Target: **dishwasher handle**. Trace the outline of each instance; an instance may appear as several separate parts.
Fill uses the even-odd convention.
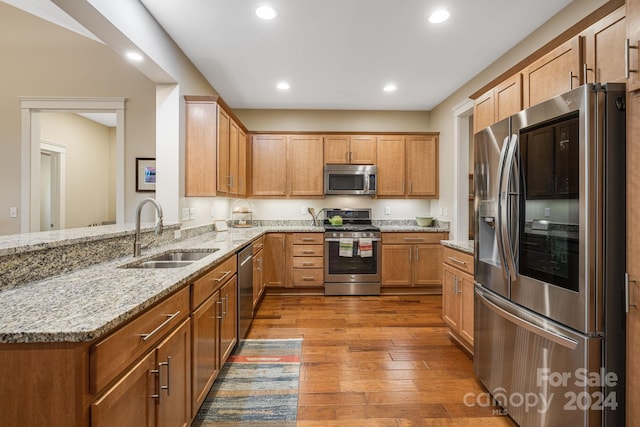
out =
[[[254,255],[248,255],[245,259],[241,261],[240,265],[241,267],[245,265],[247,263],[252,260],[253,256]]]

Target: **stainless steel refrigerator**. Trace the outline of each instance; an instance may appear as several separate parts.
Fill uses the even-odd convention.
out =
[[[479,379],[496,402],[521,426],[624,426],[625,334],[624,330],[625,302],[625,88],[623,84],[588,84],[525,110],[477,133],[474,142],[475,214],[475,331],[474,368]]]

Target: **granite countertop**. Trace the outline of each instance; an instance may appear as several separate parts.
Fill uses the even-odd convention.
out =
[[[131,255],[69,273],[0,292],[0,343],[65,342],[87,342],[104,335],[126,321],[229,257],[265,232],[266,228],[252,228],[218,233],[208,233],[189,239],[144,251],[141,260],[172,249],[185,249],[190,250],[215,248],[219,250],[185,267],[166,269],[121,268],[134,260]]]
[[[420,226],[416,225],[381,225],[380,228],[381,232],[449,232],[449,227],[428,226],[430,227]]]
[[[189,283],[197,277],[223,261],[260,236],[268,232],[324,232],[323,226],[303,225],[271,225],[267,226],[228,230],[224,232],[209,232],[190,238],[143,251],[143,256],[135,260],[143,260],[170,250],[219,249],[209,255],[185,267],[166,269],[152,269],[122,268],[134,260],[131,255],[100,263],[72,272],[29,283],[0,292],[0,343],[90,342],[106,334],[160,300]],[[68,231],[10,236],[0,240],[0,255],[13,254],[41,248],[48,248],[83,239],[99,239],[99,235],[105,236],[105,229],[100,233],[96,230]],[[390,232],[449,232],[448,228],[422,227],[415,225],[383,225],[380,230]],[[110,237],[131,233],[130,226],[106,228]]]
[[[465,252],[472,255],[474,254],[474,240],[441,240],[441,244],[447,247]]]
[[[83,242],[99,240],[124,236],[132,233],[135,229],[135,225],[128,223],[121,225],[108,225],[97,227],[89,227],[19,234],[0,236],[0,256],[23,253],[43,249],[50,249],[55,247],[71,245],[75,242]],[[164,227],[165,231],[176,230],[180,229],[181,223],[165,222]],[[154,230],[155,224],[151,223],[143,223],[141,229],[144,230]]]

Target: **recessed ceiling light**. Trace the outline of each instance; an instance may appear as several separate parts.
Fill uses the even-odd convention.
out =
[[[275,86],[280,90],[286,90],[290,89],[290,85],[288,83],[284,82],[280,82]]]
[[[138,62],[143,60],[145,58],[139,53],[131,51],[130,51],[125,54],[128,59],[133,61],[137,61]]]
[[[395,84],[390,83],[385,86],[384,86],[383,90],[386,92],[392,92],[396,91],[397,87]]]
[[[256,9],[256,15],[260,18],[266,20],[270,20],[275,18],[278,14],[277,10],[269,6],[261,6]]]
[[[437,10],[432,13],[429,18],[430,22],[435,24],[444,22],[448,19],[450,15],[448,11],[444,10]]]

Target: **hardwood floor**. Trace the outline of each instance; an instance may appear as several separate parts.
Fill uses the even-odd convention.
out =
[[[487,398],[479,400],[486,406],[474,405],[477,396],[484,397],[486,392],[474,377],[472,359],[451,341],[441,317],[441,296],[421,296],[343,297],[265,295],[246,338],[303,338],[300,388],[297,425],[302,427],[329,426],[403,426],[516,426],[508,417],[495,415],[496,407],[486,407]]]

